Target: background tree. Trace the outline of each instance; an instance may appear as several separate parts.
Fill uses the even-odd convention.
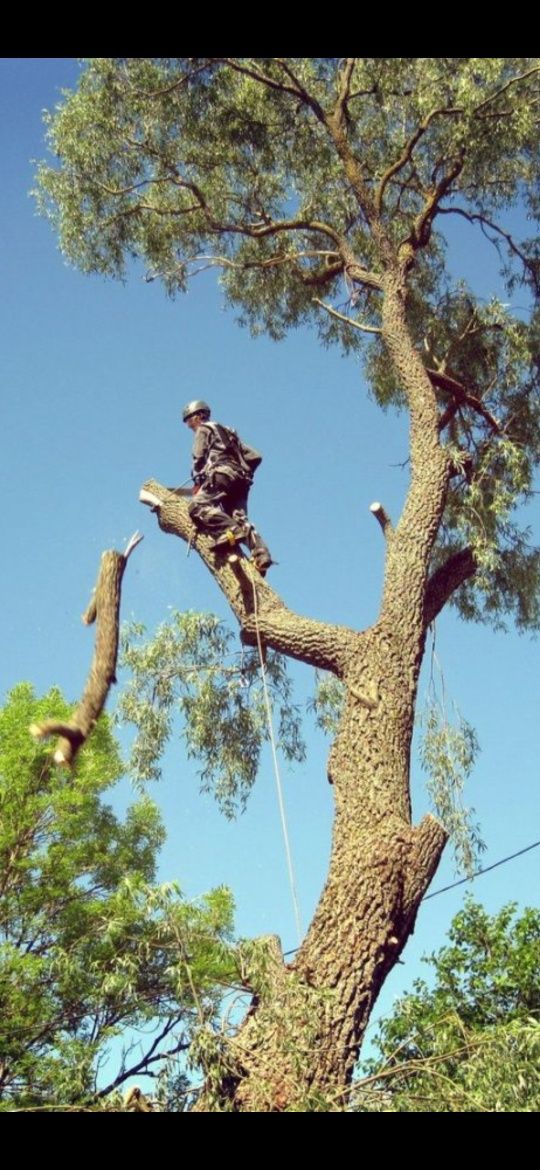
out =
[[[279,964],[235,1044],[236,1071],[223,1088],[237,1109],[294,1109],[308,1097],[347,1082],[375,996],[414,926],[417,908],[439,860],[446,833],[433,819],[410,825],[409,763],[417,684],[427,629],[447,602],[455,602],[464,616],[501,622],[511,613],[521,628],[537,627],[539,557],[515,511],[529,496],[538,453],[537,320],[534,312],[512,313],[500,302],[483,303],[453,275],[440,226],[459,216],[486,233],[500,252],[503,278],[532,305],[538,293],[538,239],[522,239],[510,229],[509,214],[518,208],[534,222],[538,215],[538,59],[97,59],[90,62],[78,88],[50,122],[50,142],[62,165],[41,170],[42,199],[58,226],[64,252],[85,270],[123,276],[127,259],[138,256],[172,294],[185,288],[190,275],[208,265],[220,267],[226,295],[254,329],[265,328],[275,337],[299,322],[312,321],[322,338],[353,350],[367,341],[366,364],[373,393],[382,405],[404,405],[410,414],[410,484],[401,517],[394,527],[381,504],[373,507],[386,539],[385,577],[379,619],[362,632],[304,618],[288,610],[270,587],[216,560],[202,536],[195,545],[228,598],[248,641],[260,635],[267,647],[333,673],[345,683],[346,700],[328,768],[336,796],[334,847],[325,891],[292,970]],[[146,485],[163,529],[190,540],[193,534],[184,504],[157,483]]]
[[[453,922],[449,934],[449,944],[427,958],[435,981],[415,980],[414,990],[399,1000],[391,1016],[380,1023],[376,1044],[381,1057],[370,1062],[369,1072],[382,1071],[379,1083],[374,1074],[364,1097],[368,1110],[433,1112],[538,1111],[540,1096],[538,1057],[540,1049],[540,912],[527,908],[518,918],[513,903],[492,916],[470,898]]]
[[[164,835],[157,807],[145,796],[130,807],[122,823],[101,798],[123,772],[117,748],[105,718],[98,723],[85,750],[81,752],[73,774],[54,765],[51,748],[35,747],[28,734],[28,722],[51,716],[65,721],[72,711],[56,690],[37,700],[27,683],[14,688],[0,714],[0,1109],[99,1106],[132,1077],[163,1075],[159,1083],[166,1097],[171,1089],[175,1109],[184,1107],[185,1097],[178,1097],[175,1057],[187,1052],[197,1028],[198,1045],[215,1020],[223,982],[238,974],[229,940],[232,904],[225,890],[215,890],[198,904],[187,902],[173,885],[159,886],[154,881],[157,854]]]

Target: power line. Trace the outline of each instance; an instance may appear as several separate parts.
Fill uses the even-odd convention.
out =
[[[539,840],[520,850],[496,862],[491,865],[477,870],[469,877],[465,877],[435,891],[426,895],[421,901],[425,901],[459,886],[504,864],[532,850],[540,845],[540,840]]]

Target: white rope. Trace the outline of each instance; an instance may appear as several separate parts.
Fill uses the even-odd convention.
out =
[[[301,919],[289,836],[287,822],[283,790],[277,754],[277,750],[273,726],[272,710],[267,683],[266,671],[258,619],[258,602],[255,581],[252,581],[254,604],[254,610],[256,637],[260,663],[261,674],[271,748],[272,753],[280,816],[284,841],[290,887],[299,944],[302,937]]]

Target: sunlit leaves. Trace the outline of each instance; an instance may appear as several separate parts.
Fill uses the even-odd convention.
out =
[[[326,734],[335,735],[338,729],[343,707],[345,693],[343,685],[339,679],[327,673],[316,672],[314,697],[308,704],[308,708],[314,715],[316,725]]]
[[[454,598],[463,615],[502,622],[508,613],[524,628],[538,626],[539,557],[513,516],[530,492],[540,452],[537,323],[531,313],[540,286],[538,109],[540,72],[539,58],[89,58],[77,87],[48,118],[49,146],[58,163],[39,170],[40,203],[56,224],[64,254],[81,268],[122,277],[134,258],[172,294],[185,290],[191,276],[210,265],[219,271],[226,298],[254,332],[264,330],[277,339],[299,323],[313,323],[322,342],[364,352],[371,391],[383,406],[406,404],[405,389],[379,340],[328,314],[320,303],[370,327],[380,324],[381,296],[351,274],[356,264],[381,274],[402,249],[412,249],[406,313],[412,338],[428,369],[447,374],[465,388],[459,402],[437,387],[443,425],[440,437],[454,457],[454,470],[433,567],[466,542],[474,549],[479,572]],[[466,220],[485,246],[496,249],[509,303],[484,302],[460,281],[448,226]],[[349,158],[357,169],[355,181],[330,130],[340,94]],[[168,736],[164,707],[146,711],[155,743],[163,745]],[[383,237],[373,227],[365,199],[378,205]],[[153,770],[150,758],[136,761],[140,774]],[[208,696],[208,709],[219,700],[215,692]]]
[[[474,728],[455,710],[449,715],[440,703],[431,698],[427,704],[421,720],[422,734],[419,749],[421,764],[427,775],[427,787],[435,809],[450,837],[454,850],[458,869],[470,877],[477,866],[479,855],[485,848],[478,826],[474,820],[474,810],[465,806],[463,799],[465,783],[471,773],[479,748]]]
[[[517,918],[515,905],[510,904],[492,917],[481,906],[469,900],[453,921],[447,945],[427,959],[435,975],[432,987],[417,979],[413,991],[398,1001],[391,1017],[382,1022],[376,1042],[382,1059],[370,1061],[369,1070],[373,1078],[360,1100],[360,1111],[419,1112],[537,1112],[540,1105],[540,1077],[537,1064],[540,1053],[540,916],[537,910],[527,909]]]
[[[141,783],[160,776],[162,754],[173,732],[175,716],[180,716],[182,733],[189,756],[198,760],[202,789],[213,793],[223,811],[230,817],[243,806],[256,777],[262,747],[270,738],[257,650],[237,647],[235,636],[213,614],[172,613],[169,622],[162,624],[151,638],[143,640],[144,630],[140,627],[126,627],[122,641],[122,665],[130,670],[130,677],[120,699],[117,717],[137,728],[130,763],[133,775]],[[291,686],[282,656],[268,651],[265,668],[280,747],[286,759],[301,761],[306,753],[300,729],[300,714],[291,697]]]
[[[127,1049],[109,1084],[135,1066],[146,1068],[145,1055],[155,1055],[148,1067],[156,1069],[167,1053],[180,1052],[190,1044],[194,1025],[214,1018],[220,995],[215,986],[233,977],[236,967],[230,943],[232,904],[226,890],[215,890],[198,903],[187,902],[175,885],[157,886],[153,879],[163,831],[157,808],[146,796],[131,806],[122,822],[100,798],[123,771],[107,718],[102,718],[79,755],[74,772],[52,765],[52,747],[35,744],[28,732],[29,723],[48,717],[67,720],[71,709],[56,689],[38,700],[27,683],[13,689],[0,715],[0,1108],[69,1105],[78,1101],[92,1101],[107,1088],[107,1078],[95,1079],[112,1040],[129,1029],[128,1043],[137,1044],[136,1057]]]

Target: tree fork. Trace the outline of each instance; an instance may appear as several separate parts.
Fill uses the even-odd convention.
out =
[[[57,734],[59,738],[53,758],[58,766],[72,766],[79,751],[93,729],[105,705],[111,685],[116,681],[116,670],[118,651],[121,584],[128,558],[135,547],[143,538],[141,534],[135,532],[123,554],[113,550],[106,550],[102,555],[97,582],[88,606],[82,617],[83,624],[89,625],[97,621],[97,628],[94,654],[84,692],[70,722],[66,724],[53,720],[31,725],[29,729],[32,736],[37,739],[43,739]]]

